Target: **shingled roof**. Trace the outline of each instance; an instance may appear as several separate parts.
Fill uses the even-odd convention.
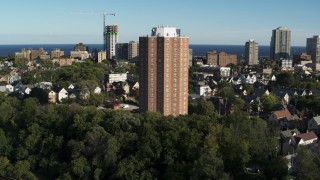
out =
[[[275,115],[276,119],[278,119],[285,118],[289,120],[289,118],[290,120],[292,116],[291,113],[287,110],[289,109],[286,109],[282,110],[274,111],[273,114]]]

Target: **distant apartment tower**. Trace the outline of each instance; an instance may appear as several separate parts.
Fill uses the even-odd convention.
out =
[[[118,60],[128,60],[128,43],[117,43],[116,46],[116,55],[115,59]]]
[[[116,44],[118,43],[119,33],[118,35],[118,30],[119,30],[117,25],[108,25],[104,28],[106,28],[105,33],[105,40],[104,45],[106,49],[105,49],[107,53],[109,58],[115,58],[116,56]]]
[[[283,27],[279,27],[279,28],[273,30],[270,44],[270,58],[274,60],[286,59],[290,58],[291,44],[291,31],[287,28]]]
[[[254,65],[259,64],[258,57],[258,43],[253,39],[251,39],[245,43],[245,56],[246,64],[250,65]]]
[[[237,64],[237,55],[232,54],[228,54],[224,52],[220,52],[215,51],[211,52],[207,52],[207,64],[212,65],[226,66],[227,65],[231,63],[236,64]]]
[[[106,51],[101,51],[97,53],[97,59],[98,63],[101,63],[102,61],[107,59],[107,56]]]
[[[134,41],[130,41],[128,45],[128,60],[135,60],[139,55],[139,43]]]
[[[175,116],[188,113],[188,76],[189,54],[189,37],[180,37],[180,30],[178,30],[174,27],[156,27],[152,29],[151,36],[143,37],[139,38],[140,80],[140,111],[156,111],[161,113],[164,115],[171,115]]]
[[[56,58],[60,58],[58,57],[64,56],[64,51],[62,51],[58,48],[57,48],[52,51],[51,52],[51,59]]]
[[[31,57],[31,49],[27,50],[24,48],[22,48],[21,52],[15,52],[15,59],[24,59],[28,61],[30,61]]]
[[[320,63],[320,36],[318,35],[316,36],[311,37],[313,38],[307,38],[307,42],[306,47],[307,54],[311,55],[312,62],[315,63]]]
[[[74,48],[74,51],[89,51],[89,48],[82,43],[78,43],[80,44],[76,44]]]

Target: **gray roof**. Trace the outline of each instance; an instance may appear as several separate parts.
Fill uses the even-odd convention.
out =
[[[313,119],[318,123],[316,124],[320,124],[320,116],[317,116],[312,118]]]
[[[283,131],[281,131],[281,137],[285,139],[288,138],[292,137],[293,135],[293,133],[300,134],[299,130],[295,128],[295,129]]]

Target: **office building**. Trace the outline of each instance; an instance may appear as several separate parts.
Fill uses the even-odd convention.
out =
[[[156,27],[152,29],[151,36],[141,37],[139,39],[140,78],[139,82],[140,88],[140,111],[156,111],[161,113],[164,115],[171,115],[176,116],[186,114],[188,113],[188,77],[189,55],[189,37],[182,37],[175,27],[166,27],[162,26],[160,27]]]
[[[307,38],[306,48],[307,54],[311,55],[312,62],[315,64],[316,63],[320,63],[320,36],[318,35],[316,36],[311,37],[313,38]]]
[[[128,60],[128,43],[117,43],[115,47],[116,47],[116,55],[115,59],[118,60]]]
[[[128,45],[128,60],[136,60],[138,58],[139,54],[139,43],[134,41],[130,41]]]
[[[287,28],[283,27],[279,27],[279,28],[273,30],[270,44],[270,58],[273,60],[287,59],[290,58],[291,44],[291,31]]]
[[[220,52],[214,51],[212,52],[207,52],[207,64],[211,65],[226,66],[231,63],[236,65],[237,63],[237,55],[232,54],[228,54],[224,52]]]
[[[117,25],[108,25],[104,28],[106,28],[105,32],[106,32],[105,36],[105,40],[104,45],[106,49],[105,49],[107,53],[108,58],[112,58],[112,59],[116,57],[116,44],[118,43],[119,33],[118,35],[118,30],[119,30]]]
[[[246,64],[251,65],[255,65],[259,64],[258,57],[258,43],[253,39],[251,39],[245,43],[245,58]]]

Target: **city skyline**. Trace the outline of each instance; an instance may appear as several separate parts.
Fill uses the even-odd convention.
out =
[[[28,3],[22,3],[18,0],[13,0],[2,3],[2,9],[0,19],[2,26],[0,30],[0,44],[74,44],[80,42],[87,44],[103,44],[103,17],[98,15],[86,15],[77,13],[93,12],[100,13],[105,11],[109,13],[116,13],[116,16],[106,16],[106,25],[115,24],[119,26],[119,42],[137,41],[140,36],[147,35],[150,27],[161,25],[165,25],[181,27],[182,31],[182,36],[186,36],[190,37],[190,44],[219,44],[242,45],[249,39],[254,39],[261,45],[269,45],[273,29],[281,26],[288,27],[292,32],[292,46],[306,46],[306,38],[320,34],[320,25],[316,23],[319,15],[317,8],[320,4],[320,2],[313,1],[311,6],[306,1],[292,0],[288,0],[278,1],[274,0],[259,2],[247,0],[243,1],[231,0],[224,1],[220,0],[216,1],[201,0],[196,2],[191,0],[187,0],[182,2],[165,0],[161,1],[148,1],[144,0],[132,1],[127,0],[113,1],[104,1],[100,0],[86,1],[64,1],[60,0],[52,1],[29,0]],[[165,14],[161,9],[166,8]]]

